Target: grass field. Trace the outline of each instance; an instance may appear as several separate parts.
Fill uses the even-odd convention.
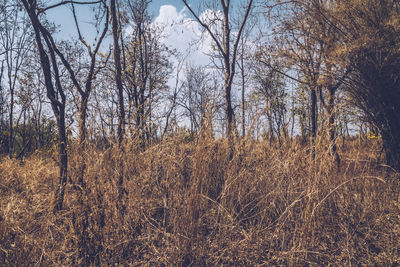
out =
[[[53,214],[52,206],[54,194],[58,181],[58,168],[51,153],[37,153],[22,161],[3,158],[0,163],[0,266],[139,266],[330,266],[400,266],[400,176],[378,162],[380,150],[374,140],[351,140],[339,149],[342,161],[340,169],[334,164],[325,146],[317,142],[316,159],[312,160],[309,147],[290,140],[281,145],[249,140],[237,142],[233,159],[229,161],[229,148],[224,140],[205,139],[189,143],[183,138],[176,137],[142,151],[133,143],[127,143],[121,156],[116,147],[103,150],[89,146],[84,157],[87,161],[85,176],[86,185],[83,189],[76,184],[80,164],[74,147],[70,148],[70,182],[67,186],[63,211]],[[116,183],[122,171],[125,180],[123,194]]]

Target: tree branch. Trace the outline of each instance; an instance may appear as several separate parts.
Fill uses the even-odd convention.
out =
[[[258,62],[262,63],[273,70],[274,71],[290,79],[302,84],[309,85],[310,85],[310,83],[302,81],[298,79],[293,77],[293,76],[287,74],[274,67],[270,64],[265,61],[261,60],[258,60]]]
[[[233,50],[232,63],[232,69],[231,76],[233,77],[235,70],[236,61],[238,45],[241,38],[242,33],[247,20],[252,6],[253,0],[250,0],[247,6],[246,11],[240,26],[236,40],[234,44]]]
[[[207,30],[207,31],[210,35],[216,44],[219,50],[222,54],[224,57],[226,54],[226,52],[229,53],[229,51],[224,51],[224,50],[221,44],[214,34],[213,33],[207,24],[204,23],[194,11],[187,2],[187,0],[182,0],[182,1],[188,9],[193,16],[194,16],[197,21],[203,28]]]
[[[77,4],[81,5],[92,4],[97,4],[102,2],[101,0],[97,1],[87,2],[75,1],[71,1],[72,0],[68,1],[63,1],[48,7],[39,9],[37,15],[40,15],[42,13],[46,12],[46,11],[51,9],[57,7],[67,4]]]

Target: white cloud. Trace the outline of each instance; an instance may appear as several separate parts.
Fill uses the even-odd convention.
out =
[[[184,8],[179,11],[172,5],[161,5],[159,16],[154,21],[154,25],[163,28],[162,32],[163,36],[162,41],[168,48],[177,50],[182,56],[186,56],[186,61],[191,62],[192,64],[205,66],[210,63],[210,59],[208,55],[211,51],[212,47],[212,39],[208,36],[202,36],[202,29],[200,24],[187,16],[187,10]]]
[[[160,7],[159,16],[153,21],[157,24],[172,24],[169,26],[171,26],[177,22],[182,21],[184,18],[184,9],[183,9],[178,13],[177,8],[171,5],[164,5]]]
[[[184,79],[185,63],[189,63],[193,65],[206,66],[210,64],[211,60],[209,55],[212,50],[212,46],[213,42],[211,38],[208,34],[203,34],[202,26],[196,21],[189,16],[189,12],[184,8],[179,11],[173,5],[165,5],[160,7],[159,15],[155,19],[153,23],[154,26],[162,29],[162,35],[161,42],[171,50],[176,50],[180,55],[180,59],[184,58],[184,64],[179,77],[179,83],[183,83]],[[176,75],[179,62],[177,58],[170,58],[171,63],[176,67],[168,82],[169,87],[174,89],[176,82]],[[182,124],[187,126],[189,125],[189,121],[183,119]],[[207,17],[213,12],[209,12],[200,16]]]

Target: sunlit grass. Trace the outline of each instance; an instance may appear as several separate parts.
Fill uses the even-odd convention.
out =
[[[121,170],[118,160],[118,148],[100,150],[90,146],[86,152],[87,166],[85,175],[86,189],[69,184],[66,191],[64,209],[54,215],[51,206],[58,175],[57,165],[52,159],[36,155],[22,162],[5,158],[0,162],[0,266],[54,266],[93,265],[97,266],[120,265],[172,266],[187,265],[195,266],[314,265],[363,265],[394,266],[400,263],[400,213],[398,176],[377,162],[380,149],[371,141],[350,140],[341,150],[342,164],[338,170],[323,144],[317,142],[317,158],[313,161],[308,147],[290,139],[282,145],[248,140],[235,144],[235,156],[230,161],[228,144],[223,140],[203,139],[195,143],[176,137],[142,151],[134,142],[127,143],[122,157],[126,192],[122,200],[118,200],[117,181]],[[77,181],[79,158],[71,148],[70,173],[72,181]]]

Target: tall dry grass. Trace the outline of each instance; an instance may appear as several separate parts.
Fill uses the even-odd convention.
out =
[[[22,162],[3,158],[0,164],[0,266],[113,266],[259,266],[282,265],[286,266],[331,265],[347,266],[356,265],[398,266],[400,262],[400,196],[399,175],[378,164],[379,148],[370,142],[351,141],[342,148],[342,167],[337,168],[322,143],[317,142],[317,159],[311,160],[309,148],[294,141],[287,141],[281,146],[261,141],[243,140],[236,144],[234,158],[229,161],[229,149],[225,140],[203,139],[195,143],[177,136],[143,151],[134,141],[126,144],[121,169],[117,149],[100,150],[89,146],[86,157],[85,189],[70,183],[67,188],[64,209],[56,214],[52,213],[51,203],[57,180],[57,165],[50,158],[36,155]],[[70,180],[77,183],[79,172],[79,158],[71,147]],[[117,180],[122,170],[125,180],[123,197],[119,198]]]

